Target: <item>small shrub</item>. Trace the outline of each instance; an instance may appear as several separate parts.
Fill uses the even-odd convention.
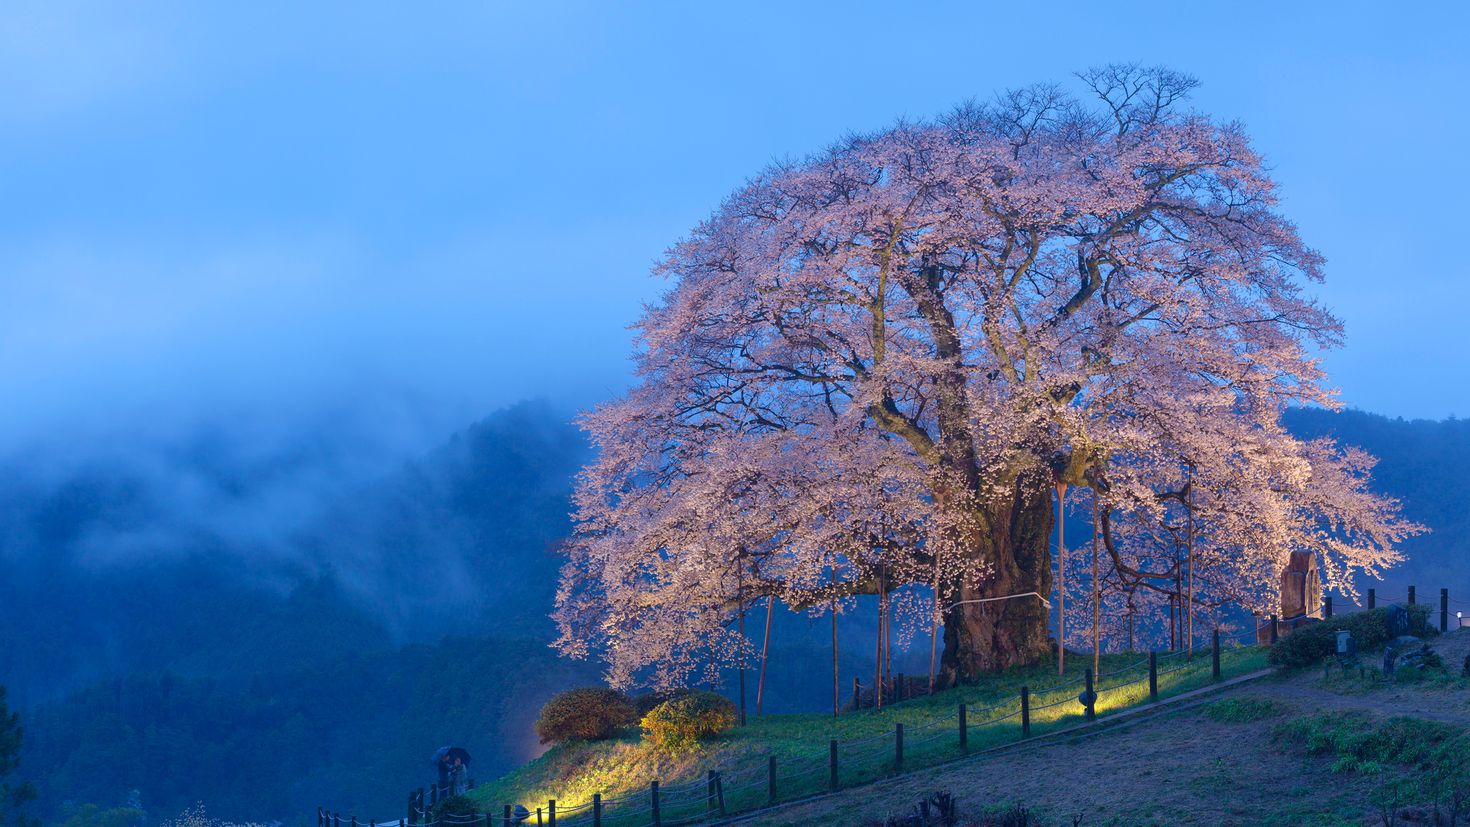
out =
[[[690,747],[703,739],[715,736],[733,726],[735,719],[735,707],[731,701],[715,693],[699,691],[658,704],[643,717],[641,725],[647,740],[662,749],[677,750]]]
[[[1213,720],[1221,722],[1241,723],[1257,721],[1281,715],[1285,710],[1278,702],[1268,699],[1249,697],[1243,697],[1217,701],[1205,706],[1204,713]]]
[[[599,740],[609,738],[621,729],[635,724],[638,719],[631,703],[622,693],[603,687],[591,687],[570,690],[556,695],[543,706],[534,728],[542,744],[557,743],[570,740]]]
[[[1365,652],[1381,646],[1389,640],[1387,621],[1387,608],[1377,608],[1373,610],[1338,616],[1298,628],[1278,639],[1268,652],[1268,661],[1274,665],[1288,667],[1303,667],[1312,665],[1336,652],[1336,632],[1343,629],[1351,632],[1359,650]],[[1408,606],[1410,633],[1422,636],[1430,634],[1429,607],[1423,604]]]
[[[444,798],[432,809],[432,816],[436,824],[442,822],[447,817],[470,816],[479,815],[476,801],[463,795]]]

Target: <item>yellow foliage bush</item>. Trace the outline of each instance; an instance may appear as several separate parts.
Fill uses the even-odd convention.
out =
[[[733,726],[735,719],[735,708],[732,702],[717,694],[709,692],[694,692],[657,705],[644,716],[641,723],[645,740],[658,748],[673,751],[692,746],[704,739],[715,736]]]

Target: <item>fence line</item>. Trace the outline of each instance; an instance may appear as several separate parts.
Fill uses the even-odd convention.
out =
[[[1208,675],[1211,682],[1225,677],[1221,657],[1261,644],[1263,636],[1273,641],[1283,625],[1305,619],[1305,614],[1293,618],[1257,620],[1250,627],[1225,636],[1217,626],[1210,644],[1193,653],[1184,648],[1150,657],[1094,676],[1090,667],[1080,676],[1031,690],[1023,686],[1021,696],[969,711],[966,705],[905,730],[901,721],[884,731],[839,742],[831,739],[827,758],[815,755],[792,760],[798,769],[778,773],[774,756],[735,761],[709,769],[707,777],[664,788],[654,781],[645,789],[560,809],[552,799],[519,821],[508,804],[499,812],[434,815],[441,791],[431,787],[428,799],[422,787],[410,794],[406,819],[384,823],[412,827],[504,827],[538,825],[542,827],[620,827],[629,823],[662,827],[695,824],[734,814],[750,815],[799,798],[958,758],[970,752],[969,737],[981,733],[1001,738],[1000,726],[1019,717],[1020,739],[1032,737],[1033,726],[1054,727],[1081,718],[1091,720],[1102,697],[1147,684],[1149,700],[1123,701],[1124,706],[1135,706],[1161,697],[1160,677],[1171,676],[1169,690],[1184,688],[1192,678]],[[929,695],[927,678],[898,675],[883,681],[885,695],[897,703]],[[1452,621],[1449,606],[1470,606],[1465,601],[1451,600],[1443,589],[1424,604],[1442,632],[1463,624],[1457,612]],[[363,821],[318,808],[318,827],[379,827],[377,820]],[[853,680],[853,708],[862,709],[862,682]],[[1092,687],[1092,696],[1061,694],[1084,682]],[[1366,609],[1375,607],[1376,592],[1369,588]],[[1127,676],[1126,680],[1104,686],[1104,679]],[[1332,612],[1330,595],[1323,606],[1328,618]],[[996,717],[976,720],[1002,710],[1010,710]],[[1178,657],[1179,663],[1165,667],[1160,664]],[[1061,712],[1049,712],[1070,704],[1077,705]]]

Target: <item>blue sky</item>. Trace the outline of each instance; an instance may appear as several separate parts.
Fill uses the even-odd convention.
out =
[[[297,423],[349,410],[408,431],[442,432],[525,395],[585,406],[625,386],[630,323],[662,287],[646,274],[653,259],[770,158],[813,151],[842,133],[940,112],[961,101],[1115,60],[1165,64],[1200,77],[1199,109],[1245,122],[1279,174],[1287,211],[1329,259],[1329,282],[1318,295],[1348,322],[1348,346],[1327,363],[1348,404],[1393,415],[1434,418],[1470,412],[1462,319],[1470,302],[1460,203],[1470,186],[1466,147],[1469,13],[1465,4],[1233,3],[831,3],[122,3],[110,5],[9,2],[0,11],[0,392],[0,440],[12,445],[40,434],[113,436],[216,419]]]

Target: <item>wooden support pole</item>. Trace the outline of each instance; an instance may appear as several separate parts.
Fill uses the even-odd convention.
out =
[[[1220,658],[1221,654],[1220,633],[1218,628],[1215,628],[1212,633],[1212,676],[1214,680],[1220,680],[1221,676],[1221,671]]]
[[[1058,480],[1056,484],[1057,502],[1056,514],[1057,534],[1058,586],[1057,635],[1057,667],[1059,676],[1064,676],[1065,644],[1065,554],[1064,531],[1066,484]]]
[[[656,779],[650,782],[650,799],[652,824],[656,827],[661,827],[661,821],[659,795],[659,783]]]
[[[1020,692],[1021,717],[1022,739],[1030,738],[1030,711],[1029,686],[1022,686]]]
[[[510,804],[503,804],[503,817],[504,827],[509,827],[512,823],[512,808]]]
[[[600,793],[594,793],[592,801],[592,815],[593,827],[602,827],[602,801]]]
[[[965,703],[959,703],[958,709],[959,743],[962,751],[967,751],[968,744],[967,708]]]
[[[767,666],[774,602],[774,595],[768,596],[768,601],[764,632],[755,708],[757,718],[762,717],[762,705]]]
[[[737,631],[740,648],[738,664],[739,695],[738,714],[738,725],[743,727],[747,724],[746,711],[746,673],[745,652],[746,640],[744,631],[745,606],[744,601],[743,586],[739,586],[737,595],[738,605]]]
[[[713,812],[716,807],[715,784],[715,771],[711,769],[707,771],[707,810]]]
[[[1092,631],[1093,665],[1094,672],[1100,672],[1100,590],[1098,560],[1098,548],[1100,528],[1100,508],[1098,492],[1094,489],[1092,494],[1093,500],[1093,532],[1091,546],[1091,575],[1093,616]]]
[[[777,759],[775,755],[768,756],[768,776],[767,780],[768,804],[774,804],[777,800],[778,796],[777,779]]]
[[[556,827],[556,803],[555,799],[549,799],[547,808],[548,818],[548,823],[549,827]]]
[[[832,646],[833,688],[833,713],[835,719],[840,713],[839,651],[838,644],[837,611],[835,592],[836,577],[834,565],[831,575],[831,579],[833,587],[833,594],[830,603]]]
[[[717,772],[715,776],[715,784],[719,815],[724,816],[726,812],[725,800],[723,791],[722,776]]]
[[[1269,616],[1270,629],[1269,634],[1269,642],[1274,645],[1278,640],[1278,619],[1277,615],[1273,614]]]

